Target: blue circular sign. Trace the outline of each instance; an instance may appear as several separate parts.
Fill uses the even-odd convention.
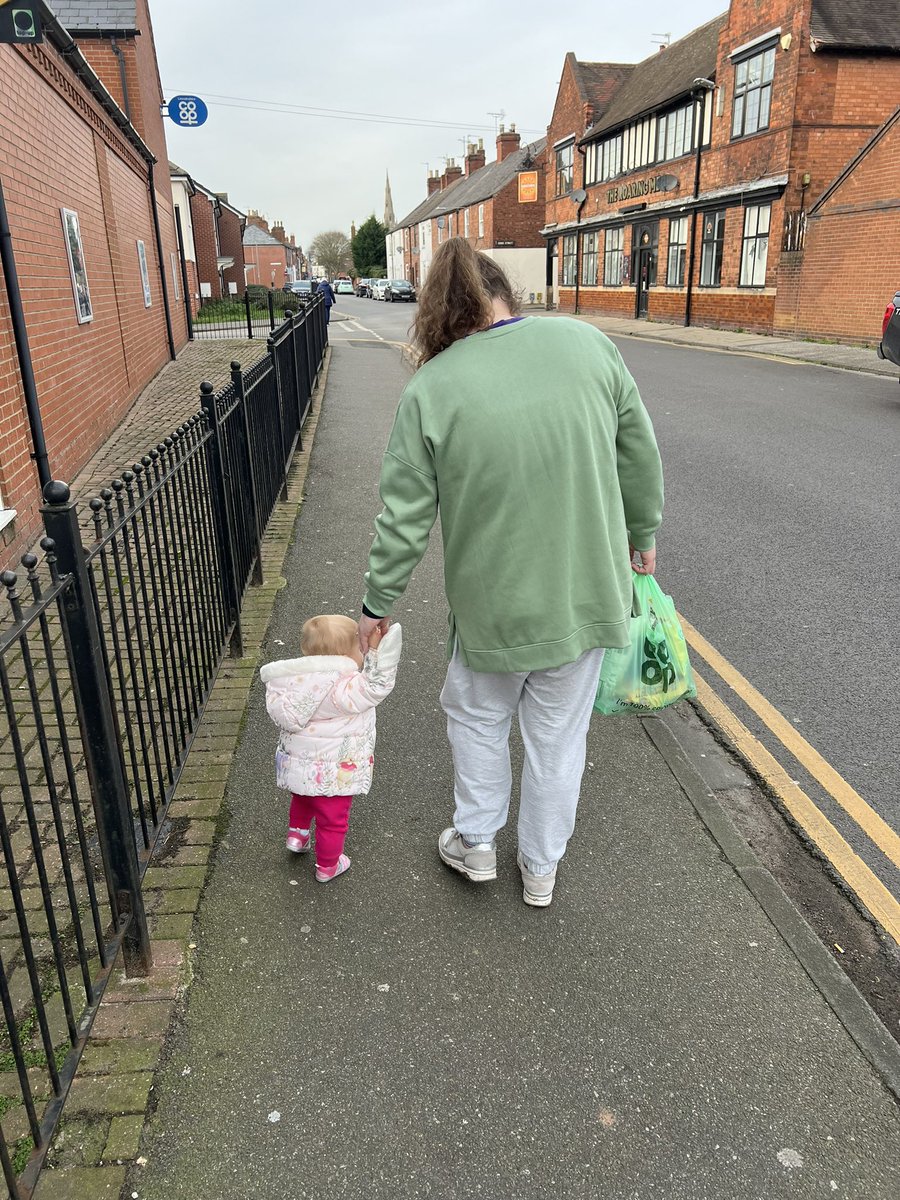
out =
[[[168,115],[176,125],[184,127],[197,127],[205,123],[208,117],[208,109],[203,100],[196,96],[184,95],[173,96],[167,107]]]

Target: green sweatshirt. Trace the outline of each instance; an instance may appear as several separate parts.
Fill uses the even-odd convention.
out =
[[[383,504],[369,558],[365,606],[378,615],[389,615],[426,550],[431,529],[440,509],[446,593],[450,608],[449,656],[458,641],[463,663],[476,672],[515,672],[545,669],[573,661],[590,648],[628,646],[632,591],[628,541],[640,550],[652,549],[663,509],[662,469],[652,426],[634,382],[612,342],[592,326],[569,318],[528,318],[460,340],[418,370],[401,397],[382,467],[380,492]]]

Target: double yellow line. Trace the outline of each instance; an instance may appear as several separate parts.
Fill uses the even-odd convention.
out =
[[[900,944],[900,903],[777,760],[695,671],[699,702],[776,795],[793,818],[881,926]],[[682,616],[681,621],[688,644],[762,721],[766,727],[854,821],[889,860],[900,869],[900,836],[752,685]]]

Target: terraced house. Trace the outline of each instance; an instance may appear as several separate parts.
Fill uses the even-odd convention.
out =
[[[808,238],[823,215],[821,202],[870,143],[881,143],[892,128],[900,89],[900,8],[874,0],[733,0],[728,11],[638,64],[580,62],[567,55],[548,135],[546,237],[550,293],[560,309],[785,333],[825,333],[862,340],[876,338],[888,290],[893,294],[900,232],[900,181],[890,171],[876,182],[870,176],[855,208],[856,270],[837,260],[824,274],[821,245],[816,258],[816,288],[825,287],[829,306],[839,316],[826,331],[810,306],[803,272]],[[883,243],[886,212],[893,212],[893,247]],[[883,247],[866,238],[867,213]]]

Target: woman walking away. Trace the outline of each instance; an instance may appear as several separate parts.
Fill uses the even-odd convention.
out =
[[[359,641],[364,651],[375,627],[387,628],[392,610],[426,549],[432,526],[440,509],[446,593],[450,611],[449,668],[441,696],[454,761],[454,823],[439,836],[438,851],[443,862],[475,883],[496,879],[496,836],[507,821],[512,781],[508,742],[512,717],[517,714],[525,749],[518,824],[518,859],[526,904],[550,905],[559,861],[573,831],[585,759],[586,735],[605,647],[627,647],[632,600],[631,557],[641,573],[652,573],[663,501],[662,469],[651,422],[618,350],[600,331],[575,319],[522,317],[503,269],[458,237],[438,248],[421,294],[414,334],[421,367],[403,393],[385,456],[380,483],[383,507],[369,559]]]

